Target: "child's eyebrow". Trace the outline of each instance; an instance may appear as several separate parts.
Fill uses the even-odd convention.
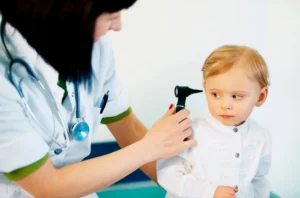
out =
[[[249,94],[249,92],[242,90],[235,90],[231,93],[238,93]]]
[[[230,91],[230,93],[236,93],[249,94],[249,92],[242,90],[232,90],[234,91]],[[221,90],[214,88],[207,90],[210,92],[223,92]]]
[[[211,89],[208,90],[210,91],[220,91],[220,90],[213,88]]]

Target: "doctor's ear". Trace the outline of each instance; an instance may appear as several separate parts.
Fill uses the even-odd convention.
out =
[[[257,102],[256,105],[258,107],[260,107],[265,101],[268,95],[268,89],[269,88],[266,87],[262,88]]]

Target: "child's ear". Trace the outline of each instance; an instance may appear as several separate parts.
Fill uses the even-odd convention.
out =
[[[269,88],[266,87],[262,88],[257,102],[256,105],[258,107],[260,107],[265,101],[268,95],[268,89]]]
[[[203,88],[205,91],[206,87],[206,83],[207,82],[203,81]]]

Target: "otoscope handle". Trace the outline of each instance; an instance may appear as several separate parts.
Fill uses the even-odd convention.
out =
[[[179,96],[178,99],[178,101],[176,107],[176,112],[177,112],[185,108],[186,98],[186,97]]]
[[[176,108],[176,113],[180,111],[181,110],[185,109],[185,107],[181,105],[177,105]]]

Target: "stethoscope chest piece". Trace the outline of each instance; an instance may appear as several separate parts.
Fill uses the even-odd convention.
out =
[[[85,140],[89,133],[89,128],[88,124],[85,121],[81,120],[83,121],[78,121],[72,128],[72,137],[77,141],[81,141]]]

